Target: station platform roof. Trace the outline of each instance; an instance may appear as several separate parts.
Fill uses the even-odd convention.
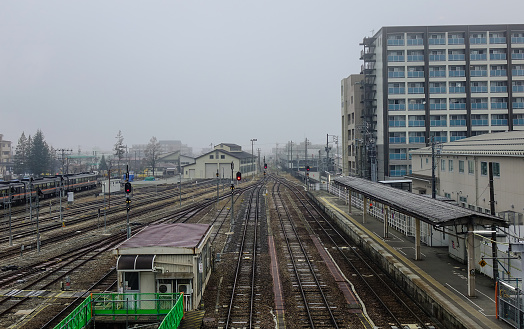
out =
[[[493,225],[503,227],[509,226],[503,219],[489,214],[485,214],[435,199],[412,193],[382,184],[355,177],[340,177],[333,180],[336,184],[344,186],[363,195],[372,200],[377,201],[410,216],[417,218],[431,225],[442,226],[465,225],[472,222],[477,225]]]

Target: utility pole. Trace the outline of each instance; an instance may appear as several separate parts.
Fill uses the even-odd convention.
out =
[[[435,199],[436,197],[436,186],[435,167],[435,144],[434,137],[431,141],[432,159],[432,198]]]
[[[252,168],[252,177],[254,177],[256,170],[254,160],[254,149],[253,151],[254,142],[258,141],[257,140],[256,138],[250,140],[252,145],[252,162],[251,160]],[[233,179],[233,174],[232,177]]]
[[[494,283],[496,284],[498,280],[498,265],[497,240],[496,242],[497,234],[497,230],[495,225],[492,225],[491,228],[492,234],[491,238],[492,242],[492,247],[493,269],[493,275]],[[496,216],[495,204],[494,193],[493,168],[493,163],[489,162],[489,178],[490,200],[490,211],[491,215]]]
[[[62,163],[62,174],[67,174],[68,170],[68,168],[66,169],[64,168],[65,166],[66,155],[69,155],[71,154],[69,153],[73,151],[70,149],[56,149],[55,152],[61,152],[61,156],[60,159]],[[67,154],[66,153],[67,151]]]
[[[306,137],[305,142],[305,165],[303,166],[307,167],[308,163],[307,158],[307,152],[308,140]]]
[[[258,170],[261,171],[260,156],[261,149],[259,148],[257,148],[258,154],[258,162],[257,160],[258,164]]]
[[[291,172],[293,169],[293,152],[292,154],[293,148],[293,141],[290,142],[291,146],[291,152],[290,156],[291,162]]]

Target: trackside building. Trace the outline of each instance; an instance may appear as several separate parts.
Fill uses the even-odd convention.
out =
[[[196,309],[200,302],[207,283],[211,274],[211,252],[209,240],[213,225],[176,223],[152,225],[147,227],[115,248],[113,253],[118,256],[116,268],[118,273],[118,291],[125,293],[184,293],[184,309],[187,311]]]

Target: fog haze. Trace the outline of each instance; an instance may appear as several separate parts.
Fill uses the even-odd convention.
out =
[[[147,144],[153,135],[159,140],[179,140],[196,149],[223,142],[241,144],[246,150],[251,148],[250,138],[258,138],[256,146],[268,150],[277,143],[309,139],[314,143],[324,143],[326,134],[340,135],[340,79],[360,71],[360,41],[383,26],[404,25],[499,24],[522,23],[524,1],[373,1],[82,1],[0,1],[0,135],[16,143],[22,132],[32,136],[39,128],[53,147],[87,151],[96,146],[109,151],[116,141],[115,137],[121,129],[125,144]]]

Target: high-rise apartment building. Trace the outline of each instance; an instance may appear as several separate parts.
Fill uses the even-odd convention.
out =
[[[500,25],[415,26],[411,27],[383,27],[374,36],[363,39],[361,53],[363,81],[363,121],[370,129],[375,145],[366,145],[376,149],[377,163],[375,176],[380,180],[390,177],[400,177],[411,172],[409,157],[410,150],[426,146],[433,142],[449,142],[487,133],[517,130],[524,130],[524,24]]]

